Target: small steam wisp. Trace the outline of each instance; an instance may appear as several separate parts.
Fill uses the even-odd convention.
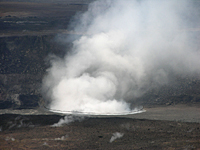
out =
[[[165,85],[170,82],[170,77],[174,75],[179,75],[183,76],[198,73],[200,72],[200,55],[193,37],[193,33],[185,30],[196,23],[190,23],[195,20],[195,10],[192,5],[192,2],[186,0],[180,1],[176,0],[172,1],[144,0],[139,1],[133,0],[98,0],[89,5],[88,11],[77,17],[77,22],[73,22],[74,28],[74,32],[81,33],[85,33],[73,42],[72,53],[66,55],[63,59],[59,58],[52,60],[52,66],[49,68],[48,73],[43,82],[43,90],[49,106],[48,107],[52,110],[64,112],[76,112],[105,115],[108,114],[122,114],[135,113],[140,112],[135,108],[131,108],[131,104],[134,99],[139,97],[151,89]]]

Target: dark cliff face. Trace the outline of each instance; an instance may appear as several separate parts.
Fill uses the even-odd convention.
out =
[[[43,51],[42,47],[34,47],[40,43],[40,42],[43,43],[43,39],[40,38],[42,37],[12,37],[10,38],[1,38],[2,47],[1,48],[1,55],[2,53],[1,60],[1,64],[2,66],[0,72],[1,70],[1,74],[22,74],[30,72],[31,73],[37,73],[43,71],[43,68],[41,68],[41,63],[40,58],[44,57],[44,49]],[[37,70],[35,70],[36,68],[34,67],[32,67],[36,65],[38,66]]]
[[[14,108],[18,109],[25,108],[33,108],[38,107],[42,100],[41,91],[41,87],[42,79],[49,65],[46,61],[49,54],[54,54],[58,56],[63,56],[64,52],[67,48],[60,44],[55,41],[55,35],[44,35],[42,36],[28,36],[8,37],[0,38],[0,55],[1,53],[0,65],[0,109],[9,108]]]
[[[0,71],[1,74],[39,74],[44,73],[45,69],[45,59],[49,53],[59,53],[58,46],[54,41],[53,43],[54,36],[25,36],[19,37],[21,36],[17,37],[12,37],[0,38],[0,43],[1,47],[0,48],[1,58],[0,62],[1,66]]]
[[[54,1],[42,0],[44,1],[35,0],[29,1],[25,0],[21,1],[16,0],[0,1],[0,109],[11,108],[17,109],[34,108],[39,106],[43,101],[41,93],[41,88],[42,80],[49,65],[48,60],[48,55],[54,54],[62,58],[66,52],[70,49],[71,45],[65,41],[65,43],[58,43],[57,35],[63,32],[67,32],[67,28],[70,21],[76,13],[86,11],[88,5],[92,0],[81,1],[79,0],[74,1],[70,0]],[[64,36],[68,36],[66,33]]]

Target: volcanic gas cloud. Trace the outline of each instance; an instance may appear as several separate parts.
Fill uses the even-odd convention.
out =
[[[80,37],[73,41],[73,45],[72,52],[63,58],[56,58],[51,61],[51,67],[47,70],[48,74],[43,81],[43,90],[50,109],[64,111],[76,111],[85,113],[104,114],[111,114],[130,113],[133,111],[130,107],[130,103],[136,98],[141,96],[149,90],[161,86],[168,84],[171,76],[176,75],[186,76],[200,72],[200,53],[196,44],[194,36],[195,32],[189,31],[189,28],[194,28],[198,22],[197,17],[197,13],[194,4],[191,0],[171,0],[167,1],[149,0],[99,0],[90,4],[87,12],[76,16],[76,22],[73,21],[72,25],[75,25],[74,32],[83,33]]]

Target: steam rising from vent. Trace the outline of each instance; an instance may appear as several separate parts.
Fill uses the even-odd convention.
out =
[[[83,117],[79,116],[81,117],[77,116],[65,116],[64,119],[61,118],[58,123],[53,124],[52,127],[59,127],[64,125],[69,124],[72,122],[77,121],[81,121],[85,118]]]
[[[115,132],[117,133],[113,133],[113,135],[110,140],[110,144],[111,143],[115,140],[124,136],[124,133],[123,133]]]
[[[55,110],[75,112],[81,112],[85,113],[90,112],[97,114],[131,113],[132,111],[130,104],[134,99],[139,97],[150,90],[170,83],[171,77],[175,75],[179,75],[183,76],[195,74],[200,72],[200,55],[195,39],[195,32],[188,30],[197,24],[197,14],[191,0],[189,1],[184,0],[180,1],[176,0],[163,1],[153,0],[143,0],[139,1],[129,0],[99,0],[90,4],[88,11],[76,17],[78,19],[71,25],[75,25],[74,32],[83,33],[83,35],[76,39],[73,43],[72,53],[66,55],[64,59],[56,58],[51,61],[52,65],[49,69],[48,73],[43,82],[43,89],[46,98],[49,105],[50,109]]]

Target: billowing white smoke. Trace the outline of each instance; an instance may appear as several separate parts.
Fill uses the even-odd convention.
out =
[[[113,135],[110,140],[110,144],[111,143],[115,140],[119,138],[122,138],[124,135],[124,133],[123,133],[115,132],[117,133],[113,133]]]
[[[72,122],[77,121],[81,121],[85,118],[81,116],[65,116],[64,119],[61,118],[58,123],[53,124],[52,127],[59,127],[64,125],[69,124]]]
[[[142,95],[150,89],[164,85],[168,83],[171,75],[186,75],[200,72],[200,55],[192,39],[192,32],[185,31],[188,27],[188,20],[195,12],[190,1],[168,0],[170,1],[148,0],[100,0],[91,4],[88,11],[79,16],[74,31],[83,34],[80,38],[76,39],[73,43],[72,53],[65,56],[64,59],[57,58],[52,61],[52,66],[48,71],[48,75],[44,78],[43,87],[47,97],[50,109],[65,111],[77,111],[86,113],[91,112],[97,114],[103,114],[128,113],[132,111],[128,102]]]

